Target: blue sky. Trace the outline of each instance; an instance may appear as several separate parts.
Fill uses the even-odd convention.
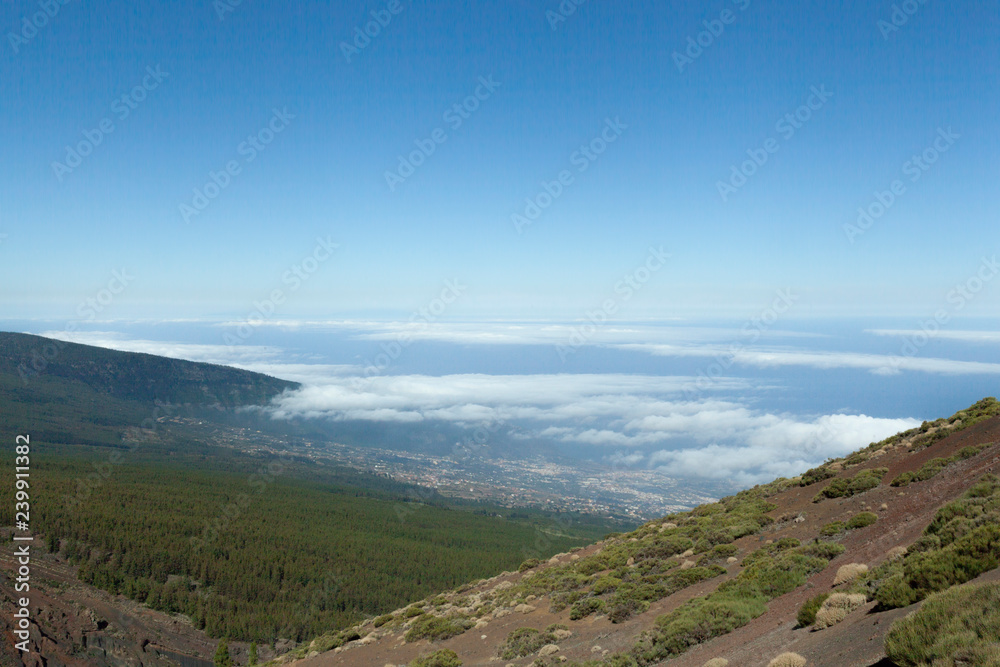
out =
[[[758,312],[784,287],[801,294],[797,315],[931,315],[994,254],[1000,150],[1000,25],[995,4],[914,2],[907,22],[888,34],[878,22],[892,20],[892,1],[797,5],[761,0],[690,3],[584,3],[553,29],[554,2],[399,2],[393,15],[389,2],[313,3],[244,2],[220,14],[219,3],[67,3],[34,32],[23,23],[42,11],[36,2],[8,2],[2,8],[0,167],[2,305],[8,317],[71,318],[124,268],[133,278],[101,315],[109,317],[238,317],[276,289],[284,290],[283,317],[404,316],[435,298],[450,279],[469,287],[450,317],[576,318],[615,294],[615,285],[646,263],[650,246],[672,256],[622,308],[622,317],[661,319],[710,315],[740,318]],[[518,232],[510,218],[567,170],[573,180],[537,220]],[[384,175],[440,128],[448,139],[393,191]],[[773,138],[778,150],[725,202],[717,184]],[[898,179],[905,188],[888,210],[851,243],[844,229]],[[202,212],[186,220],[179,209],[232,161],[240,170]],[[52,168],[104,121],[114,128],[72,172]],[[283,277],[315,253],[319,237],[340,247],[295,289]],[[914,183],[905,164],[934,145],[941,130],[958,135]],[[776,123],[808,102],[815,87],[832,93],[790,137]],[[348,61],[342,48],[374,13],[389,23]],[[581,173],[578,150],[604,133],[609,118],[621,133]],[[699,37],[707,20],[720,34],[679,72],[675,55]],[[990,284],[960,314],[993,315],[999,299]],[[282,127],[250,163],[243,142],[269,127]],[[482,98],[458,127],[444,114],[478,90]],[[126,118],[120,100],[145,83]],[[480,78],[499,83],[487,95]]]

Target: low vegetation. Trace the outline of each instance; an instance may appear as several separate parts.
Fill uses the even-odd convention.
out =
[[[843,498],[855,496],[878,487],[881,483],[882,479],[888,472],[888,468],[875,468],[860,471],[852,477],[835,479],[826,487],[817,494],[813,501],[818,503],[826,499]]]
[[[995,475],[987,475],[961,498],[942,507],[925,531],[923,536],[910,547],[905,557],[890,564],[896,571],[879,585],[874,595],[882,608],[903,607],[926,598],[930,594],[970,581],[984,572],[997,568],[1000,563],[1000,481]]]
[[[543,631],[529,627],[519,628],[509,633],[498,649],[498,656],[506,661],[531,655],[546,645],[555,643],[559,639],[558,630],[566,631],[566,626],[553,624]]]
[[[795,653],[785,653],[778,656],[769,663],[767,667],[805,667],[809,662],[803,657]]]
[[[798,627],[803,628],[811,626],[816,622],[816,615],[819,610],[832,593],[827,592],[818,595],[808,600],[800,609],[797,615],[797,619]]]
[[[934,458],[926,463],[916,472],[904,472],[891,481],[891,487],[905,487],[912,483],[925,481],[934,477],[951,465],[978,455],[982,450],[991,445],[965,447],[953,456],[945,458]]]
[[[456,653],[449,649],[441,649],[425,656],[419,657],[409,663],[409,667],[461,667],[463,664]]]
[[[885,645],[887,655],[898,667],[915,667],[932,664],[936,667],[956,667],[960,665],[975,665],[985,667],[995,667],[1000,664],[1000,584],[959,586],[929,597],[917,612],[894,623],[887,637]]]
[[[474,625],[474,621],[460,615],[449,617],[441,617],[429,614],[425,614],[415,619],[403,638],[407,642],[413,642],[425,639],[432,641],[440,641],[461,634]]]
[[[851,612],[863,606],[867,601],[867,596],[863,594],[834,593],[825,600],[816,614],[814,626],[818,629],[825,629],[843,621]]]

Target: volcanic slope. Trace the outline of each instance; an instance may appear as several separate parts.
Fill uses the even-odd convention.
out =
[[[467,584],[340,632],[324,635],[276,661],[313,666],[369,667],[373,666],[454,667],[461,665],[632,667],[667,664],[678,667],[800,665],[842,667],[933,665],[1000,665],[996,624],[985,621],[1000,594],[1000,480],[993,473],[1000,456],[1000,403],[986,399],[950,418],[927,423],[792,479],[781,479],[688,512],[669,515],[630,532],[541,562],[527,561],[517,571]],[[920,628],[939,627],[941,635]]]

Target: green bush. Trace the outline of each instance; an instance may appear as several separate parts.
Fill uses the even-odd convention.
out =
[[[803,474],[800,481],[800,486],[805,487],[836,476],[836,473],[827,466],[822,466],[809,470]]]
[[[425,656],[417,658],[409,663],[409,667],[461,667],[463,664],[456,653],[449,649],[442,649]]]
[[[800,609],[797,616],[798,626],[803,628],[811,626],[816,622],[816,614],[826,599],[830,597],[831,593],[827,592],[816,596],[807,601]]]
[[[415,606],[411,606],[404,610],[403,617],[408,619],[416,617],[426,613],[422,608]]]
[[[636,614],[645,612],[648,609],[649,603],[643,600],[630,597],[625,597],[618,600],[613,600],[607,615],[609,620],[615,624],[623,622]]]
[[[726,559],[734,556],[738,553],[739,549],[735,544],[721,544],[713,547],[709,555],[713,559]]]
[[[849,520],[846,525],[847,528],[852,530],[867,527],[877,522],[878,516],[871,512],[863,512],[856,515]]]
[[[466,618],[443,618],[430,615],[423,615],[415,620],[410,628],[404,636],[405,641],[409,643],[423,639],[427,639],[431,641],[440,641],[461,634],[474,624]]]
[[[516,629],[509,634],[497,649],[499,657],[506,660],[511,660],[527,656],[537,651],[543,646],[554,641],[555,637],[550,630],[543,632],[534,628],[525,627]]]
[[[797,551],[803,555],[821,558],[828,561],[842,554],[847,549],[844,545],[834,542],[823,542],[818,540],[813,543],[800,547]]]
[[[881,483],[882,479],[888,472],[888,468],[877,468],[859,471],[854,477],[835,479],[814,498],[813,502],[819,502],[825,499],[832,498],[851,497],[878,487]]]
[[[518,572],[524,572],[534,568],[541,564],[540,560],[536,558],[532,558],[524,561],[520,564]]]
[[[845,530],[845,524],[839,521],[835,521],[827,524],[822,527],[820,531],[821,536],[832,537],[839,534]]]
[[[324,635],[316,639],[312,649],[322,653],[338,648],[351,641],[354,641],[361,638],[361,634],[354,630],[349,629],[340,632]]]
[[[876,589],[875,596],[884,608],[901,607],[923,599],[929,595],[969,581],[983,573],[1000,566],[1000,480],[989,474],[970,489],[963,497],[941,507],[921,538],[912,545],[902,563],[902,575],[888,578]]]
[[[911,483],[925,481],[934,477],[950,465],[978,455],[987,445],[969,446],[962,449],[952,457],[932,459],[923,465],[918,472],[903,472],[891,482],[891,486],[898,487],[905,487]]]
[[[875,593],[875,599],[879,602],[878,609],[881,610],[892,609],[905,607],[917,601],[917,592],[908,585],[905,580],[904,575],[900,573],[885,580],[878,588]]]
[[[885,642],[886,654],[899,667],[915,667],[932,663],[936,666],[975,665],[983,667],[995,667],[1000,665],[1000,584],[960,586],[928,598],[918,611],[894,623]]]
[[[890,484],[893,487],[904,487],[909,485],[916,478],[916,473],[909,471],[907,471],[902,473],[892,480]]]
[[[571,608],[569,618],[572,620],[579,620],[603,609],[604,605],[604,601],[599,598],[592,597],[588,597],[574,603]]]
[[[395,618],[393,614],[386,614],[373,619],[373,626],[377,628],[381,627]]]

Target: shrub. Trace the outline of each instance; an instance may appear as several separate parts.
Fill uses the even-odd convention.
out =
[[[404,610],[403,615],[404,618],[412,618],[426,613],[423,609],[415,606],[411,606]]]
[[[713,658],[704,664],[703,667],[728,667],[729,661],[725,659],[721,658]]]
[[[912,667],[930,664],[947,666],[958,665],[970,665],[995,666],[1000,664],[1000,584],[962,585],[928,598],[918,611],[894,623],[889,632],[885,644],[886,653],[893,662],[901,667]]]
[[[595,612],[602,610],[604,606],[604,601],[595,597],[589,597],[578,601],[572,605],[569,618],[572,620],[579,620],[586,617]]]
[[[908,553],[908,549],[902,546],[898,546],[893,548],[888,551],[886,557],[887,561],[892,562],[899,560],[905,557]]]
[[[809,470],[803,474],[799,483],[803,487],[811,485],[830,478],[836,476],[836,473],[827,466],[822,466]]]
[[[822,593],[808,600],[800,609],[797,616],[798,626],[803,628],[813,625],[816,621],[816,614],[826,600],[830,597],[831,593]]]
[[[858,529],[867,527],[877,522],[878,519],[877,515],[871,512],[863,512],[856,515],[849,520],[846,525],[848,529]]]
[[[550,632],[543,632],[533,628],[524,627],[516,629],[510,633],[498,648],[498,654],[501,659],[509,660],[524,657],[538,651],[541,647],[554,641],[556,637]]]
[[[449,649],[442,649],[422,657],[418,657],[409,663],[409,667],[461,667],[463,663],[455,652]]]
[[[461,634],[474,624],[466,618],[443,618],[425,614],[415,620],[410,628],[404,636],[405,642],[413,642],[425,638],[431,641],[443,640]]]
[[[608,612],[608,619],[615,624],[623,622],[627,620],[637,613],[644,613],[648,607],[648,602],[632,598],[626,598],[614,602],[612,607]]]
[[[768,667],[805,667],[808,661],[801,656],[795,653],[784,653],[773,659],[768,665]]]
[[[519,567],[519,572],[524,572],[534,568],[541,564],[540,560],[536,558],[531,558],[522,562]]]
[[[847,610],[840,608],[832,608],[822,607],[816,612],[815,623],[815,629],[824,629],[842,622],[848,614]]]
[[[838,521],[826,524],[820,529],[820,534],[825,537],[832,537],[839,534],[845,530],[845,523]]]
[[[868,573],[868,568],[866,564],[852,563],[841,566],[838,570],[834,580],[834,586],[836,586],[854,581]]]
[[[867,603],[867,597],[863,594],[855,594],[851,595],[838,593],[832,595],[825,600],[816,614],[815,627],[820,630],[839,623],[846,618],[848,614]]]
[[[878,487],[882,479],[888,472],[888,468],[877,468],[859,471],[854,477],[835,479],[814,498],[812,502],[819,502],[828,498],[851,497]]]
[[[373,626],[377,628],[382,626],[391,621],[395,618],[393,614],[387,614],[378,617],[373,620]]]
[[[874,596],[879,604],[878,606],[880,610],[900,608],[908,606],[917,601],[917,592],[912,589],[905,581],[903,574],[897,574],[885,580],[877,589]]]
[[[822,542],[817,540],[813,543],[800,547],[797,552],[807,556],[817,557],[829,561],[842,554],[847,549],[844,545],[834,542]]]
[[[738,546],[731,544],[724,544],[720,545],[713,547],[710,553],[710,558],[720,560],[734,556],[739,550]]]

